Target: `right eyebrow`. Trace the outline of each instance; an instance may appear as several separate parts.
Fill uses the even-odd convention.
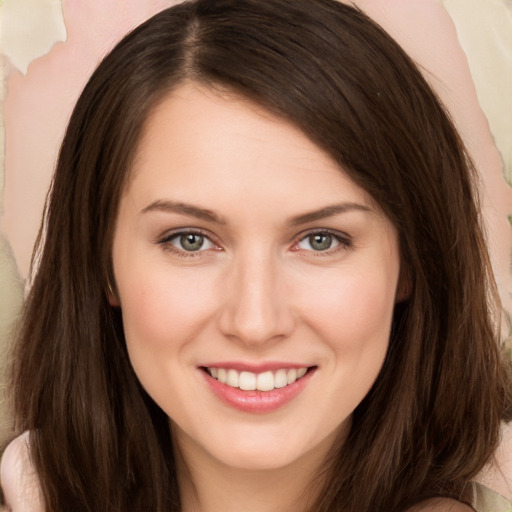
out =
[[[169,200],[156,200],[141,210],[140,215],[155,211],[160,211],[176,213],[194,217],[216,224],[225,225],[226,221],[221,216],[210,210],[199,207],[191,204]]]

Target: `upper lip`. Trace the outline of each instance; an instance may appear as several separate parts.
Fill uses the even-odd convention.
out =
[[[220,361],[218,362],[211,362],[200,365],[200,367],[207,368],[214,368],[231,369],[239,371],[246,371],[258,374],[268,371],[276,371],[280,369],[293,369],[308,368],[312,365],[307,364],[273,361],[269,362],[253,363],[233,361]]]

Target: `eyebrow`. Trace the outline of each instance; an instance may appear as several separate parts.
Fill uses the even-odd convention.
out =
[[[190,204],[168,200],[157,200],[144,208],[140,213],[143,214],[154,211],[160,211],[177,213],[198,218],[212,223],[224,225],[226,222],[223,218],[212,211],[208,209],[198,207]]]
[[[348,212],[355,211],[372,212],[372,209],[365,205],[359,203],[349,202],[344,202],[327,206],[323,208],[293,217],[290,221],[291,225],[295,226],[312,222]]]
[[[225,225],[227,223],[225,219],[211,210],[199,207],[191,204],[169,200],[157,200],[145,207],[140,213],[143,214],[154,211],[160,211],[176,213],[194,217],[216,224]],[[372,212],[371,208],[363,204],[351,202],[344,202],[327,206],[320,209],[309,212],[292,217],[288,222],[291,226],[297,226],[352,211]]]

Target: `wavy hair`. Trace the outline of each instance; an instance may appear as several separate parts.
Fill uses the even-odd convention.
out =
[[[47,510],[105,512],[180,511],[180,499],[167,416],[142,389],[132,369],[127,354],[119,310],[108,303],[108,282],[113,283],[111,249],[120,196],[127,180],[145,121],[164,96],[185,80],[235,92],[298,127],[378,202],[398,231],[403,272],[411,287],[407,299],[396,306],[387,358],[376,383],[354,413],[348,440],[335,446],[317,481],[323,486],[314,508],[315,512],[401,511],[424,498],[435,496],[459,497],[464,487],[489,458],[499,442],[500,421],[510,413],[509,373],[499,346],[497,323],[499,307],[479,217],[474,168],[450,119],[412,61],[389,35],[359,10],[332,0],[195,0],[162,11],[126,36],[98,66],[80,97],[67,128],[46,208],[36,256],[38,262],[13,356],[13,400],[17,431],[30,431],[31,450]]]

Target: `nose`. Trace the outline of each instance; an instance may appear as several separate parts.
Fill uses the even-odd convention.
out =
[[[282,270],[274,257],[268,254],[260,255],[251,254],[245,257],[241,256],[234,261],[229,270],[229,274],[224,283],[224,300],[219,319],[220,328],[223,334],[244,344],[251,347],[266,346],[270,343],[278,341],[290,335],[294,328],[295,318],[289,291],[286,286]]]

